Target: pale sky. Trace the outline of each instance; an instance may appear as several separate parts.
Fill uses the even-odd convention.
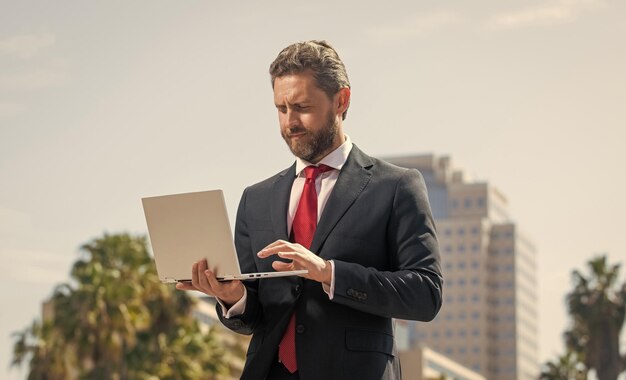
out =
[[[538,247],[540,357],[542,362],[564,351],[561,335],[568,323],[563,298],[570,289],[570,273],[598,253],[608,253],[612,262],[626,262],[626,235],[620,230],[626,210],[626,148],[626,1],[576,0],[414,2],[320,1],[310,4],[278,1],[256,2],[173,1],[93,2],[0,1],[0,269],[0,378],[24,379],[23,371],[7,371],[13,340],[9,334],[27,327],[40,314],[41,304],[57,284],[67,280],[71,264],[79,257],[78,246],[106,232],[147,233],[140,200],[144,196],[223,188],[232,220],[243,189],[291,164],[293,158],[280,137],[267,70],[275,55],[290,42],[324,38],[334,45],[345,62],[352,85],[352,103],[344,128],[355,144],[373,156],[430,153],[451,156],[454,163],[478,180],[492,183],[508,197],[512,217]]]

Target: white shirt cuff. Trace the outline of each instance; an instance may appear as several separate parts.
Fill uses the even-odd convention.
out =
[[[324,292],[328,295],[330,300],[332,300],[334,296],[335,286],[335,268],[333,260],[329,260],[329,262],[331,266],[331,272],[332,270],[331,277],[331,282],[330,286],[326,285],[327,284],[322,283],[322,285]]]
[[[246,301],[247,297],[247,289],[244,285],[244,294],[241,299],[232,305],[230,309],[226,307],[224,303],[218,298],[216,298],[217,302],[221,305],[222,309],[222,313],[224,318],[228,319],[234,316],[237,316],[243,314],[245,310]]]

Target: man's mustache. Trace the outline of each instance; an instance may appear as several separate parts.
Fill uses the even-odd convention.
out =
[[[289,137],[294,134],[305,133],[307,132],[306,128],[299,126],[295,126],[297,127],[293,127],[287,128],[286,132],[286,136]]]

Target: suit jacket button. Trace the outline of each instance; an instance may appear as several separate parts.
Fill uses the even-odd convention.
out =
[[[301,288],[300,285],[296,285],[295,288],[295,292],[298,293],[299,293]]]
[[[296,327],[296,332],[299,334],[303,334],[305,332],[305,328],[304,325],[300,324],[299,323]]]
[[[352,289],[348,289],[346,293],[347,293],[348,296],[354,296],[355,291]]]

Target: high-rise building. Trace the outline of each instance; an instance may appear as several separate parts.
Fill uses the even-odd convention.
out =
[[[400,356],[403,378],[415,380],[439,380],[443,379],[456,380],[485,380],[485,377],[463,366],[447,357],[436,352],[426,347],[419,346],[410,350],[400,352]]]
[[[438,233],[444,277],[444,300],[442,309],[434,321],[429,323],[409,322],[408,346],[425,345],[492,380],[524,380],[536,379],[539,371],[538,356],[536,281],[536,249],[509,217],[506,198],[489,183],[467,181],[461,171],[453,169],[449,158],[430,155],[410,156],[386,159],[400,166],[418,169],[424,176]]]

